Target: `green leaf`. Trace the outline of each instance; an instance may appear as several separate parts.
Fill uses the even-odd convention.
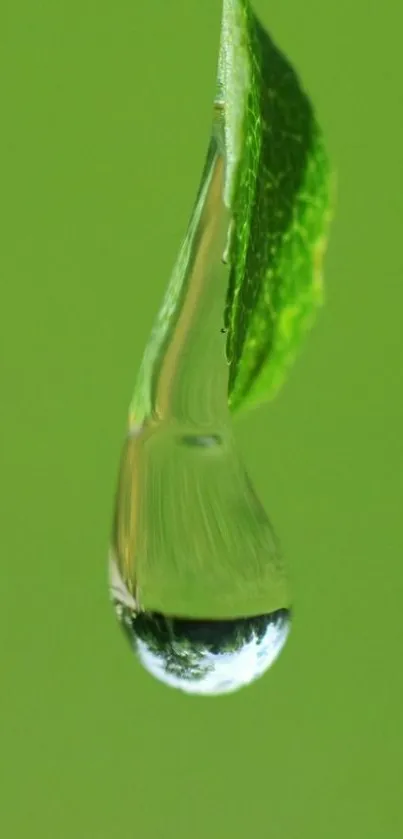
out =
[[[232,215],[228,255],[230,270],[225,316],[227,335],[226,353],[229,366],[228,402],[233,413],[274,397],[282,383],[322,300],[322,268],[332,201],[333,179],[321,132],[311,104],[288,60],[275,45],[253,12],[247,0],[224,0],[218,87],[224,105],[227,164],[225,198]]]

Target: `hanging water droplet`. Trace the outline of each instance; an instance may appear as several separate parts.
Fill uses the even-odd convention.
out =
[[[228,276],[220,258],[229,216],[223,202],[223,159],[219,144],[213,136],[204,183],[183,250],[181,288],[169,323],[163,322],[164,337],[147,349],[142,374],[132,410],[132,423],[123,452],[116,503],[114,535],[111,552],[111,588],[118,615],[145,666],[167,683],[191,692],[224,692],[246,683],[263,671],[277,655],[287,635],[289,601],[283,566],[269,521],[253,489],[235,447],[227,401],[228,369],[219,329],[223,314]],[[144,412],[138,396],[139,391],[148,409]]]
[[[114,533],[110,556],[111,593],[120,620],[143,664],[157,677],[188,692],[216,693],[235,689],[261,674],[277,656],[287,636],[289,621],[289,598],[282,560],[267,516],[255,493],[235,447],[230,428],[220,427],[220,433],[183,434],[178,419],[168,419],[144,425],[141,431],[128,437],[123,452],[116,504]]]

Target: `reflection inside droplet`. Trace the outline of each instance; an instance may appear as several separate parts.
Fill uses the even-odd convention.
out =
[[[211,435],[197,435],[183,434],[180,438],[180,443],[189,446],[198,448],[209,448],[221,445],[222,441],[219,435],[215,434]]]
[[[215,695],[232,692],[260,677],[271,665],[280,653],[289,632],[290,611],[283,609],[270,614],[232,620],[212,621],[171,618],[157,613],[142,613],[137,615],[123,605],[121,616],[122,626],[143,665],[158,679],[168,685],[188,693]]]

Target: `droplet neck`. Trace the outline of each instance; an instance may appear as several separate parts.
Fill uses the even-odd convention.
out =
[[[214,111],[213,131],[199,190],[186,235],[179,254],[164,301],[144,356],[136,389],[130,411],[130,425],[135,426],[145,421],[175,423],[186,429],[214,433],[218,427],[228,424],[229,416],[227,397],[228,369],[225,353],[225,335],[222,330],[228,281],[228,269],[224,260],[230,222],[230,214],[224,203],[225,158],[222,109],[218,103]]]

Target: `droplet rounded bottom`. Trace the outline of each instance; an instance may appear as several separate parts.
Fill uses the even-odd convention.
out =
[[[193,620],[189,618],[170,617],[159,613],[147,612],[137,614],[127,606],[120,604],[119,617],[126,635],[144,667],[156,678],[168,685],[190,694],[215,695],[233,692],[252,682],[263,674],[277,658],[283,648],[289,633],[291,614],[290,609],[280,609],[267,615],[221,620]]]

